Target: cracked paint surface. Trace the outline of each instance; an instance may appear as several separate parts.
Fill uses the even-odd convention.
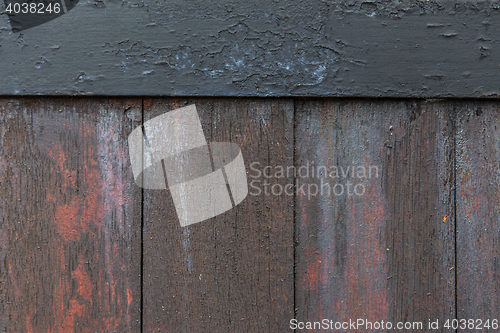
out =
[[[500,74],[498,44],[500,36],[500,1],[450,3],[446,1],[350,1],[338,2],[315,0],[303,2],[235,1],[228,3],[170,1],[166,2],[125,0],[115,1],[87,0],[79,3],[72,11],[56,20],[20,33],[12,33],[6,15],[0,15],[0,74],[10,79],[0,82],[0,94],[103,95],[138,95],[309,96],[476,97],[495,96],[499,94],[497,79]]]

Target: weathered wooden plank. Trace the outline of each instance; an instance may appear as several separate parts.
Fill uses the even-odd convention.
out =
[[[144,190],[144,332],[283,332],[287,330],[289,320],[293,315],[293,197],[256,195],[256,190],[235,208],[214,218],[182,228],[179,223],[171,196],[167,190]],[[208,141],[233,142],[241,147],[248,173],[250,164],[256,162],[261,163],[253,168],[262,168],[268,165],[293,165],[293,104],[290,100],[202,99],[146,99],[144,103],[145,121],[168,111],[195,103]]]
[[[447,115],[449,109],[445,103],[426,103],[410,101],[340,100],[303,100],[296,104],[296,168],[313,163],[316,171],[324,165],[332,173],[337,167],[339,174],[299,175],[299,184],[303,185],[307,192],[298,194],[296,204],[296,320],[303,322],[327,319],[339,322],[361,319],[372,322],[421,322],[426,326],[429,320],[453,318],[455,313],[454,258],[453,160],[452,123]],[[324,191],[313,197],[315,183],[321,189],[322,182],[331,184],[332,190],[330,196],[324,183]],[[360,326],[360,331],[384,331],[376,326]],[[344,176],[341,172],[353,167],[355,171]],[[354,185],[359,186],[356,194]]]
[[[378,166],[380,176],[362,180],[350,176],[339,181],[342,185],[362,183],[367,193],[361,196],[309,196],[299,191],[296,200],[296,318],[300,320],[345,320],[363,318],[373,321],[411,321],[444,320],[455,316],[454,194],[453,151],[454,144],[453,109],[458,106],[457,131],[457,318],[494,319],[498,311],[497,225],[498,169],[498,108],[495,102],[447,102],[298,100],[296,128],[296,171],[301,165],[352,166]],[[0,332],[140,331],[139,251],[140,189],[133,183],[127,152],[126,135],[141,122],[140,100],[63,99],[1,100],[0,207]],[[145,330],[186,331],[285,331],[293,314],[292,195],[251,195],[234,210],[191,227],[180,228],[168,191],[145,190],[144,275]],[[255,171],[249,168],[251,162],[260,162],[259,169],[271,165],[271,172],[293,164],[293,104],[290,100],[178,99],[146,99],[146,119],[187,104],[197,103],[208,140],[236,142],[242,147],[250,182]],[[275,178],[267,181],[285,186],[293,178]],[[299,185],[317,183],[320,179],[299,178]]]
[[[500,123],[498,102],[488,102],[470,101],[458,104],[456,149],[457,153],[457,203],[457,306],[459,319],[479,319],[484,322],[488,320],[491,327],[493,319],[499,320],[500,306],[500,270],[499,263],[500,247],[500,228],[499,224],[500,214],[500,191],[498,185],[500,181]],[[497,331],[491,328],[483,331]]]
[[[140,332],[140,236],[141,192],[133,183],[126,145],[126,136],[141,120],[141,100],[93,99],[52,99],[26,98],[22,100],[0,100],[0,194],[1,198],[0,253],[0,332]]]
[[[54,20],[21,32],[11,32],[17,25],[9,23],[7,15],[0,15],[0,78],[0,95],[64,95],[209,96],[304,96],[478,97],[499,95],[500,59],[500,16],[498,0],[481,1],[477,0],[450,1],[446,0],[414,1],[352,0],[337,1],[309,0],[292,2],[259,0],[252,1],[236,0],[224,6],[215,0],[199,1],[180,1],[132,0],[114,1],[89,0],[80,2],[70,11]]]

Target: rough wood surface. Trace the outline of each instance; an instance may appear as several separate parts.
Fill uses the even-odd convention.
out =
[[[296,202],[296,318],[301,321],[316,321],[325,318],[341,322],[361,318],[374,322],[422,321],[426,326],[428,319],[455,318],[453,176],[452,123],[447,116],[447,103],[424,103],[408,101],[344,100],[303,100],[296,103],[296,166],[306,165],[309,161],[322,166],[342,168],[376,166],[380,172],[379,177],[361,178],[353,177],[352,171],[349,176],[323,180],[332,184],[363,184],[367,191],[362,195],[319,195],[315,196],[299,195]],[[300,184],[320,184],[322,177],[300,177]]]
[[[234,0],[227,3],[212,0],[200,1],[121,0],[117,1],[81,0],[71,11],[52,21],[21,32],[12,32],[4,6],[0,1],[0,76],[0,95],[41,95],[202,96],[298,96],[445,97],[479,97],[499,95],[500,59],[500,0],[440,0],[418,1],[353,0],[345,1],[306,0],[302,1]]]
[[[500,109],[498,103],[469,101],[457,105],[458,112],[457,121],[457,136],[456,140],[457,152],[457,264],[458,279],[457,283],[458,319],[481,319],[483,323],[487,320],[491,323],[493,319],[500,320],[500,246],[500,191],[499,187],[500,177]],[[492,329],[484,331],[496,331]]]
[[[0,332],[67,332],[288,332],[292,317],[305,322],[326,318],[336,321],[357,320],[404,322],[439,320],[442,326],[446,319],[499,319],[499,254],[500,110],[498,101],[303,99],[163,98],[128,99],[116,98],[7,98],[0,101]],[[168,190],[142,190],[134,184],[127,146],[127,135],[144,121],[163,113],[190,104],[196,104],[208,142],[234,142],[242,148],[251,193],[240,205],[228,212],[204,222],[181,228]],[[320,191],[322,181],[333,185],[363,184],[364,195],[313,195],[315,183]],[[339,178],[331,179],[316,175],[319,166],[338,167]],[[298,175],[277,176],[280,167],[293,167]],[[271,193],[275,189],[283,188],[292,183],[293,195]],[[371,178],[357,177],[360,165],[368,174],[373,166]],[[311,167],[304,177],[302,166]],[[257,170],[270,174],[257,177]]]
[[[140,332],[140,215],[141,193],[133,185],[126,144],[126,134],[141,121],[140,100],[90,99],[45,99],[30,98],[21,100],[1,100],[0,105],[0,194],[1,198],[0,253],[0,331],[16,333],[55,332]]]
[[[279,196],[249,195],[240,205],[228,212],[204,222],[181,228],[169,192],[164,190],[144,190],[144,332],[285,332],[288,328],[288,322],[293,316],[293,197]],[[241,147],[248,173],[250,163],[260,162],[262,167],[269,165],[293,165],[293,103],[289,100],[202,99],[144,99],[145,120],[183,106],[195,103],[208,141],[213,142],[233,142]]]

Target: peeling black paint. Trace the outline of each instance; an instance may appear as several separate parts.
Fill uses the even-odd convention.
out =
[[[301,2],[237,1],[226,3],[192,1],[82,0],[71,12],[53,21],[21,33],[11,33],[5,14],[0,21],[0,75],[9,80],[0,80],[0,95],[38,94],[63,95],[91,94],[96,95],[210,95],[233,96],[307,96],[468,97],[496,96],[500,94],[500,1],[451,3],[447,1],[342,1],[310,0]]]

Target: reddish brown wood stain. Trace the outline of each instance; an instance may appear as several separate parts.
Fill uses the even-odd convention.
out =
[[[325,318],[340,322],[361,319],[372,321],[425,321],[429,318],[441,319],[454,315],[454,274],[448,270],[453,266],[453,228],[442,228],[439,224],[444,214],[453,215],[452,202],[448,194],[452,184],[439,185],[438,179],[448,179],[451,166],[449,140],[451,124],[439,114],[439,110],[417,112],[419,105],[405,102],[367,102],[306,100],[296,106],[297,137],[296,166],[304,165],[309,161],[316,161],[317,165],[335,166],[346,168],[352,165],[377,166],[380,172],[379,177],[363,180],[367,192],[362,196],[319,196],[309,199],[304,196],[297,196],[297,219],[296,280],[297,318],[302,321],[318,321]],[[348,181],[355,182],[354,177],[337,181],[345,185]],[[301,179],[301,183],[320,182],[313,179]],[[442,157],[442,162],[435,163],[436,156]]]
[[[325,318],[340,322],[361,318],[372,321],[420,321],[465,318],[495,319],[499,311],[499,238],[500,127],[497,101],[424,101],[398,100],[173,98],[119,99],[107,98],[0,100],[0,332],[32,333],[45,332],[289,332],[289,320],[316,321]],[[366,190],[363,196],[311,196],[300,192],[295,196],[249,196],[239,205],[224,215],[181,229],[169,191],[142,190],[134,184],[128,153],[127,136],[143,120],[195,102],[208,141],[232,141],[241,147],[249,175],[252,161],[264,166],[301,166],[311,162],[329,167],[378,166],[380,176],[358,181],[351,176],[336,181],[344,185],[349,181],[363,184]],[[299,177],[299,184],[320,183],[318,178]],[[276,179],[281,186],[296,179]]]
[[[133,257],[141,243],[134,245],[135,229],[141,224],[134,224],[132,219],[137,217],[134,196],[140,208],[140,199],[131,182],[131,173],[127,172],[128,160],[124,139],[133,125],[122,112],[128,107],[140,107],[140,100],[132,103],[71,100],[47,103],[43,100],[29,99],[25,102],[16,102],[15,107],[3,105],[3,159],[8,164],[1,177],[2,193],[5,199],[2,209],[9,240],[7,259],[9,276],[6,282],[10,332],[83,332],[128,331],[138,329],[140,296],[137,257]]]
[[[457,106],[457,252],[457,269],[458,277],[457,286],[458,314],[459,318],[467,318],[482,319],[483,323],[489,319],[491,324],[492,320],[498,318],[500,305],[500,267],[499,260],[500,230],[499,226],[500,198],[499,182],[500,164],[500,126],[498,102],[474,102],[470,101]]]
[[[301,213],[297,217],[297,223],[301,226],[297,229],[296,276],[297,319],[304,321],[317,321],[325,318],[339,321],[360,318],[374,321],[387,318],[390,301],[388,291],[386,287],[387,275],[385,271],[386,255],[384,240],[380,235],[383,230],[386,215],[379,179],[364,180],[366,191],[365,196],[351,196],[319,195],[310,199],[303,195],[298,195],[296,204]],[[381,169],[377,141],[372,141],[377,129],[378,123],[374,124],[370,134],[362,133],[367,128],[360,117],[369,117],[370,121],[377,120],[374,115],[368,115],[362,108],[359,119],[352,110],[359,110],[359,105],[330,102],[326,103],[312,100],[299,103],[297,107],[296,124],[297,139],[296,166],[306,165],[308,161],[315,161],[317,165],[330,167],[334,166],[346,168],[354,164],[368,167],[374,163]],[[300,178],[300,184],[321,183],[317,178]],[[364,147],[353,152],[348,147]],[[347,180],[343,179],[338,181],[345,185]],[[362,137],[369,136],[368,140]]]

